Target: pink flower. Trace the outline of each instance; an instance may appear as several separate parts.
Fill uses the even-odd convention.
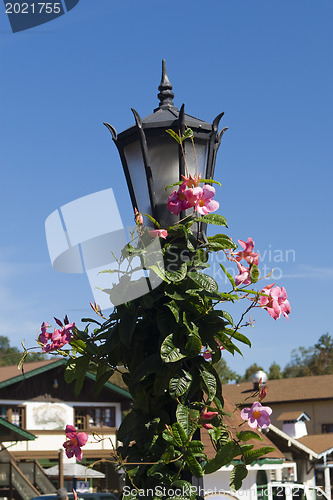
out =
[[[78,461],[82,461],[82,452],[81,447],[85,445],[88,439],[88,434],[84,432],[78,433],[75,428],[71,425],[67,425],[65,431],[67,440],[62,444],[65,449],[66,456],[69,458],[76,457]]]
[[[186,198],[185,192],[187,188],[187,181],[185,180],[179,187],[177,191],[175,191],[169,196],[166,208],[172,213],[176,215],[178,215],[180,212],[185,210],[191,207]]]
[[[236,255],[236,260],[239,261],[244,258],[249,264],[253,264],[257,266],[258,266],[259,260],[259,254],[254,252],[253,251],[254,247],[254,243],[253,239],[249,237],[246,243],[242,240],[238,240],[240,246],[244,249],[242,252],[238,252],[234,255]]]
[[[143,218],[142,213],[138,212],[137,208],[135,208],[135,213],[134,218],[137,225],[139,226],[143,225]]]
[[[270,421],[269,414],[270,416],[273,410],[269,407],[264,407],[258,402],[254,402],[251,408],[244,408],[241,412],[241,418],[248,421],[249,426],[255,430],[258,426],[262,428],[266,428],[270,425]]]
[[[215,194],[215,187],[208,185],[204,185],[203,188],[199,187],[196,187],[191,190],[190,189],[187,191],[193,191],[187,195],[187,199],[189,200],[191,204],[194,203],[194,207],[197,212],[202,215],[206,215],[217,210],[219,207],[219,203],[212,199]]]
[[[203,422],[203,427],[207,429],[213,429],[214,427],[209,423],[208,422],[218,415],[218,412],[212,411],[207,411],[207,410],[206,406],[201,412],[199,417],[204,423]]]
[[[212,358],[211,351],[207,349],[203,348],[202,353],[203,356],[205,360],[210,361],[212,361]],[[224,350],[224,348],[220,342],[215,339],[216,342],[220,350]]]
[[[267,386],[265,385],[261,390],[260,388],[259,399],[260,404],[262,400],[266,397],[267,393]]]
[[[196,175],[196,173],[193,177],[190,173],[189,177],[186,177],[182,175],[183,180],[186,182],[187,187],[189,187],[190,188],[199,186],[199,185],[201,178],[201,173],[198,174],[200,175]]]
[[[61,321],[56,318],[54,318],[56,322],[62,329],[54,329],[54,333],[47,332],[46,330],[51,325],[43,322],[41,326],[41,333],[39,336],[38,341],[44,345],[42,351],[46,353],[59,349],[64,345],[70,341],[72,335],[71,330],[75,327],[75,323],[69,324],[67,315],[64,320],[65,326]],[[52,343],[48,343],[49,340]]]
[[[267,295],[260,295],[260,307],[267,310],[270,316],[276,320],[281,317],[281,312],[287,319],[291,311],[290,303],[287,299],[287,295],[286,290],[282,287],[275,286],[273,289],[274,283],[269,285],[268,285],[261,290],[261,293],[265,293]]]
[[[150,235],[153,237],[159,237],[165,239],[167,238],[168,234],[167,230],[163,229],[158,229],[154,230],[150,230]]]
[[[238,262],[236,262],[239,272],[239,274],[235,276],[235,284],[236,286],[243,285],[247,285],[251,283],[250,270],[250,268],[246,268],[241,264]]]

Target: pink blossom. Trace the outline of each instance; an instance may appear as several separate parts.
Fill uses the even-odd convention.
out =
[[[217,210],[219,207],[219,203],[212,199],[215,194],[215,187],[208,185],[204,185],[203,188],[199,187],[193,188],[192,192],[191,197],[187,196],[188,200],[190,198],[192,204],[194,201],[194,207],[197,212],[202,215],[206,215]]]
[[[239,274],[235,276],[235,284],[236,286],[243,285],[247,285],[251,283],[250,270],[250,268],[246,268],[241,264],[238,262],[236,262],[239,272]]]
[[[168,234],[167,230],[163,229],[158,229],[154,230],[150,230],[150,235],[154,237],[159,237],[165,239],[167,238]]]
[[[196,175],[196,173],[193,177],[191,174],[187,177],[182,175],[183,180],[186,182],[187,187],[189,187],[190,188],[199,186],[199,185],[201,178],[201,173],[198,174],[200,175]]]
[[[258,428],[256,427],[266,428],[270,425],[270,421],[269,414],[270,416],[273,410],[269,407],[264,407],[258,402],[254,402],[251,408],[244,408],[241,412],[241,418],[248,421],[249,426],[254,429]]]
[[[287,299],[287,295],[286,291],[283,286],[281,288],[277,286],[273,287],[275,283],[268,285],[261,290],[261,292],[266,294],[260,296],[260,307],[267,310],[270,316],[276,320],[281,317],[281,312],[287,319],[291,311],[290,303]]]
[[[205,350],[202,350],[202,354],[205,360],[210,361],[212,361],[212,355],[210,350],[202,348]],[[215,339],[216,342],[220,350],[224,350],[224,348],[220,342]]]
[[[211,411],[207,411],[207,408],[203,408],[205,409],[201,411],[200,416],[201,419],[208,420],[208,421],[213,419],[214,417],[218,415],[218,412]]]
[[[209,429],[214,429],[214,427],[209,423],[204,423],[203,426],[204,428]]]
[[[260,402],[266,397],[267,393],[267,386],[265,385],[261,390],[260,388],[259,398],[259,402]]]
[[[238,240],[239,245],[243,248],[243,251],[235,253],[236,259],[238,261],[242,260],[240,259],[245,259],[249,264],[253,264],[257,266],[258,266],[259,260],[259,255],[260,254],[253,252],[254,246],[254,242],[253,240],[250,236],[247,241],[248,242],[246,242],[242,240]]]
[[[88,439],[88,434],[84,432],[78,433],[75,428],[71,425],[67,425],[65,431],[67,440],[63,444],[64,449],[65,447],[65,452],[68,458],[76,457],[78,461],[82,461],[82,452],[81,447],[85,445]]]
[[[56,318],[54,318],[56,322],[61,328],[61,330],[55,328],[53,333],[47,332],[46,330],[51,325],[43,322],[41,326],[41,333],[39,336],[38,341],[44,345],[42,351],[46,353],[59,349],[71,340],[72,335],[71,330],[75,327],[75,323],[69,324],[67,315],[64,320],[64,326],[61,321]]]
[[[187,181],[185,180],[179,187],[177,191],[175,191],[169,196],[166,208],[172,213],[176,215],[178,215],[180,212],[185,210],[191,207],[186,198],[185,192],[187,188]]]
[[[142,213],[140,213],[137,209],[136,207],[135,209],[135,213],[134,218],[137,225],[139,226],[143,225],[143,218]]]

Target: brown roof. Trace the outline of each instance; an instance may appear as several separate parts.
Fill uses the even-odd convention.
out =
[[[10,379],[21,375],[23,371],[18,369],[17,365],[10,365],[6,366],[0,366],[0,382],[6,381]],[[31,371],[45,366],[49,364],[57,361],[62,358],[52,358],[54,359],[32,362],[24,363],[23,368],[24,373],[27,373]]]
[[[309,435],[298,438],[299,442],[316,452],[318,454],[325,452],[333,448],[333,433],[328,433],[324,434]]]
[[[224,409],[227,413],[231,413],[234,415],[232,417],[224,416],[223,421],[228,427],[231,431],[232,436],[236,437],[237,432],[241,430],[251,430],[247,423],[242,419],[238,410],[235,411],[235,406],[228,399],[224,398]],[[264,455],[265,458],[272,458],[283,459],[285,458],[281,451],[276,448],[276,447],[268,438],[263,432],[258,432],[262,438],[262,441],[258,440],[250,440],[245,443],[254,445],[254,449],[258,449],[262,447],[271,446],[275,447],[275,451],[268,454]],[[201,438],[203,443],[205,447],[205,452],[208,458],[210,459],[214,457],[216,453],[211,442],[209,434],[206,429],[201,429]]]
[[[278,421],[296,420],[303,415],[305,415],[307,414],[303,412],[298,410],[299,411],[292,411],[282,412],[277,418]]]
[[[266,404],[278,402],[312,400],[327,399],[333,399],[333,374],[329,375],[313,376],[306,377],[290,378],[275,380],[268,380],[267,385],[268,393],[264,401]],[[253,392],[253,384],[249,382],[237,384],[227,384],[223,386],[223,394],[236,403],[243,403],[247,397],[251,396]]]

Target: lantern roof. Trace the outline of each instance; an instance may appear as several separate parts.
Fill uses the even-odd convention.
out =
[[[160,101],[159,107],[154,110],[153,113],[142,119],[142,123],[143,129],[165,129],[170,128],[179,129],[179,120],[181,113],[183,113],[182,120],[184,124],[195,132],[200,134],[201,131],[206,134],[212,130],[212,124],[184,113],[175,106],[173,102],[174,94],[172,91],[172,86],[167,75],[165,61],[163,58],[162,63],[162,73],[161,82],[158,88],[159,92],[158,97]],[[132,134],[136,134],[136,126],[134,125],[119,134],[117,138],[120,141],[127,140]]]

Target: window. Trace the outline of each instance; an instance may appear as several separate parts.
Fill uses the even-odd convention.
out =
[[[80,430],[89,428],[94,427],[115,427],[115,407],[92,407],[86,408],[82,407],[74,408],[74,421],[75,427]]]
[[[2,406],[0,409],[0,416],[16,426],[23,428],[25,427],[25,407],[23,406],[16,406],[10,407],[6,406]]]
[[[322,433],[333,433],[333,423],[329,423],[331,424],[322,424]]]

